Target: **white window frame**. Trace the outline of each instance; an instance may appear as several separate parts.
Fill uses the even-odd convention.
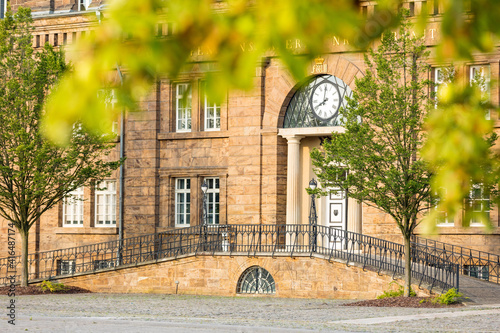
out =
[[[63,199],[63,219],[62,223],[63,227],[83,227],[84,211],[83,202],[84,194],[84,190],[83,186],[81,186],[67,194],[69,195]],[[70,223],[67,223],[69,217]]]
[[[89,5],[92,3],[92,0],[78,0],[78,11],[84,11],[88,10]]]
[[[470,220],[470,226],[478,226],[480,227],[485,225],[481,222],[474,219],[474,213],[485,213],[489,215],[490,213],[489,207],[490,197],[484,195],[484,187],[480,184],[473,184],[469,193],[469,198],[467,203],[470,216],[468,217]],[[477,190],[480,189],[480,197],[478,198],[474,197],[474,190]],[[474,210],[475,203],[479,203],[481,206],[481,210]]]
[[[106,88],[108,89],[100,89],[98,92],[98,97],[99,99],[103,99],[105,101],[103,101],[107,109],[114,111],[118,102],[117,98],[116,97],[116,89],[110,88]],[[111,129],[111,133],[118,135],[118,121],[113,121],[112,124]]]
[[[207,183],[208,187],[206,194],[207,198],[206,199],[207,225],[220,225],[220,181],[218,177],[207,177],[203,180]]]
[[[490,100],[490,87],[491,69],[490,64],[483,64],[481,65],[476,65],[470,66],[470,71],[469,75],[470,83],[471,85],[474,81],[477,73],[478,74],[484,79],[484,81],[485,86],[481,87],[481,91],[485,94],[486,94],[488,100]],[[489,109],[485,114],[485,118],[489,120],[491,119],[491,113]]]
[[[57,272],[61,275],[74,274],[76,270],[74,269],[76,268],[75,261],[73,260],[58,260],[58,266],[59,272]],[[67,265],[67,269],[64,269],[63,271],[63,266],[66,265]]]
[[[176,178],[175,181],[175,227],[190,227],[190,207],[191,203],[190,186],[190,178]]]
[[[116,227],[116,201],[117,197],[116,188],[116,180],[105,180],[97,185],[96,184],[95,193],[95,214],[94,227]],[[98,208],[102,207],[101,210]]]
[[[221,126],[220,125],[220,121],[221,105],[213,102],[209,102],[208,96],[205,93],[204,102],[205,124],[204,128],[206,132],[207,131],[220,131]],[[212,112],[212,115],[209,115],[210,112]],[[213,125],[210,124],[212,121]]]
[[[176,126],[176,132],[191,132],[192,118],[192,91],[190,83],[178,83],[175,87],[175,94]]]
[[[3,19],[5,16],[7,9],[7,0],[0,0],[0,7],[1,5],[0,12],[0,19]]]
[[[438,91],[440,86],[444,83],[443,79],[443,75],[442,71],[443,71],[442,67],[437,67],[435,68],[434,69],[434,83],[435,103],[435,108],[439,107],[438,106]]]
[[[440,217],[436,218],[436,225],[439,227],[453,227],[454,225],[454,221],[453,217],[448,216],[448,213],[445,211],[438,211],[438,214],[440,214]],[[435,202],[433,206],[433,209],[437,211],[438,207],[439,204],[441,200],[437,193],[434,193],[434,200]],[[442,189],[440,190],[446,191],[446,189]],[[443,219],[439,218],[441,217],[445,218]]]

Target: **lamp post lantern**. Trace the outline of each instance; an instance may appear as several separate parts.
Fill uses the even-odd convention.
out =
[[[311,197],[311,202],[309,218],[309,224],[312,232],[310,234],[310,242],[311,250],[312,252],[316,252],[317,242],[317,215],[315,202],[315,198],[316,194],[312,192]],[[317,188],[317,182],[313,177],[309,183],[309,189],[313,191]]]

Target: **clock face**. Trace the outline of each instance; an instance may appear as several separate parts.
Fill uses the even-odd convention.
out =
[[[323,81],[315,86],[312,91],[312,94],[310,98],[310,104],[312,111],[315,116],[321,120],[326,121],[336,116],[341,102],[341,97],[338,89],[336,85],[329,81]]]

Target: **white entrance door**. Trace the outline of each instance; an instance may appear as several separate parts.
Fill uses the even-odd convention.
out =
[[[345,235],[342,231],[347,230],[347,199],[344,191],[337,189],[337,193],[330,193],[326,198],[324,216],[324,224],[328,229],[329,236],[327,241],[328,247],[338,249],[336,250],[341,250],[346,243],[344,240]]]

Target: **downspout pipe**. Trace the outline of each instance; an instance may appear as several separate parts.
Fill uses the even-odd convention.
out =
[[[119,169],[119,214],[118,212],[119,226],[118,234],[119,245],[117,255],[117,265],[121,265],[122,261],[123,234],[123,218],[124,194],[124,167],[122,162]],[[124,112],[123,108],[121,109],[120,132],[120,160],[123,160],[124,156]],[[107,5],[100,5],[96,11],[96,15],[100,26],[103,16],[102,11],[106,9]],[[118,64],[116,64],[116,68],[120,81],[121,86],[123,87],[123,75]]]
[[[119,220],[119,251],[117,257],[118,261],[118,265],[120,265],[122,260],[123,231],[124,199],[124,166],[121,162],[119,170],[119,212],[118,216]],[[124,137],[124,111],[122,107],[121,111],[120,130],[120,160],[123,160],[124,156],[124,144],[125,146]],[[121,86],[123,86],[123,75],[118,64],[117,63],[116,67],[118,75],[120,79]]]

